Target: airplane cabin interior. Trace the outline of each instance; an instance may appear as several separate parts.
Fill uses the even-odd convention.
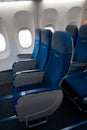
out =
[[[87,130],[87,0],[0,0],[0,130],[38,130]]]

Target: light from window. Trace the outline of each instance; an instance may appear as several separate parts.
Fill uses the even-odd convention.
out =
[[[45,25],[44,29],[48,29],[52,31],[54,34],[54,30],[53,26],[48,26],[50,25],[46,26]]]
[[[0,52],[3,52],[6,48],[6,44],[4,36],[0,33]]]
[[[20,30],[19,33],[19,40],[20,44],[23,48],[27,48],[31,46],[32,42],[32,35],[30,31],[26,29],[24,30]]]
[[[82,24],[87,24],[87,20],[84,20]]]

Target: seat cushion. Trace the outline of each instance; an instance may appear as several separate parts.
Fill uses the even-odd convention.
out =
[[[76,96],[78,96],[81,100],[85,97],[87,96],[87,72],[83,73],[85,72],[80,72],[82,73],[77,73],[76,75],[72,75],[68,76],[66,79],[65,78],[63,82],[65,83],[62,83],[66,85],[65,86],[69,89],[73,91],[71,92],[74,92]]]

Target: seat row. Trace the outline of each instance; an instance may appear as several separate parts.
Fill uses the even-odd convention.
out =
[[[69,99],[70,99],[77,105],[80,110],[85,112],[86,110],[87,112],[87,25],[82,25],[79,30],[78,33],[77,39],[76,41],[76,45],[74,51],[74,55],[73,62],[71,66],[70,70],[67,76],[63,81],[61,85],[61,86],[66,94],[68,95]]]
[[[55,112],[58,107],[59,107],[61,103],[63,98],[63,94],[61,89],[60,86],[62,80],[68,72],[71,63],[73,50],[73,41],[71,36],[68,32],[62,31],[58,31],[54,32],[54,34],[49,30],[40,30],[39,28],[39,32],[41,32],[41,37],[39,40],[39,35],[36,35],[35,43],[36,53],[33,54],[38,54],[38,56],[34,58],[27,60],[22,60],[14,63],[13,68],[13,95],[14,103],[15,113],[18,117],[20,121],[24,121],[28,123],[29,122],[33,120],[40,119],[46,117],[46,119],[54,112]],[[37,53],[37,50],[39,50],[39,53]],[[32,58],[34,56],[36,56],[32,54]],[[20,58],[23,55],[19,55]],[[40,43],[40,47],[38,46]],[[41,119],[40,122],[41,124]]]
[[[34,49],[33,49],[33,53],[32,54],[18,54],[17,56],[18,56],[19,60],[21,60],[21,59],[25,59],[25,58],[37,59],[39,54],[39,50],[40,50],[40,43],[41,43],[41,29],[40,28],[37,28],[35,29],[35,41],[34,41]],[[69,32],[73,40],[73,43],[74,43],[74,48],[76,43],[77,35],[78,35],[78,27],[76,25],[67,25],[65,31]],[[42,34],[42,37],[43,37],[43,34]],[[43,32],[42,32],[43,33]]]
[[[34,69],[35,67],[40,69],[44,69],[45,68],[47,59],[51,44],[52,35],[53,35],[51,31],[49,30],[42,30],[39,28],[38,27],[35,31],[35,38],[34,45],[34,49],[32,54],[19,54],[17,55],[20,61],[19,63],[19,61],[14,63],[13,66],[13,73],[18,72],[16,71],[21,71],[30,69]],[[67,26],[65,30],[65,31],[69,32],[69,34],[71,35],[73,42],[75,48],[75,46],[78,33],[78,29],[76,25],[67,25]],[[25,62],[25,59],[32,59],[34,59],[30,61],[30,62],[28,60]],[[45,48],[47,49],[42,49],[44,48],[43,46],[47,47]],[[44,61],[43,59],[44,56]],[[31,62],[32,61],[32,63],[30,63]]]
[[[34,50],[29,60],[23,60],[14,63],[13,68],[13,91],[14,103],[15,111],[20,121],[26,121],[26,122],[34,120],[40,118],[47,117],[50,115],[58,108],[62,101],[63,95],[62,90],[67,93],[67,94],[71,100],[71,97],[75,103],[78,103],[78,105],[83,107],[84,103],[86,107],[87,101],[87,96],[83,96],[87,94],[86,87],[86,79],[87,81],[86,74],[87,74],[86,70],[87,62],[86,64],[87,54],[87,25],[82,25],[79,29],[74,25],[70,25],[66,27],[66,32],[64,31],[57,31],[52,34],[51,30],[46,30],[36,29],[35,34],[36,34]],[[21,54],[17,56],[20,58],[24,58],[30,54],[26,55],[21,55]],[[66,74],[67,74],[67,78],[64,78]],[[74,55],[73,52],[73,45],[74,47]]]

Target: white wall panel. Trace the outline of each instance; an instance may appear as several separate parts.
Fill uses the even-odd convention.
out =
[[[59,15],[57,10],[52,8],[51,8],[44,10],[41,15],[40,18],[40,25],[43,29],[46,25],[53,25],[54,29],[58,26],[58,15]]]
[[[0,53],[0,71],[7,70],[12,68],[12,64],[16,61],[17,61],[17,54],[22,53],[27,53],[32,52],[33,47],[33,43],[32,46],[30,48],[26,49],[23,49],[20,45],[19,47],[19,42],[17,34],[20,28],[24,26],[24,27],[28,27],[30,29],[34,39],[34,31],[36,27],[37,20],[35,15],[36,15],[37,11],[36,13],[36,6],[35,2],[30,1],[26,1],[24,2],[1,2],[0,5],[0,16],[3,22],[0,21],[0,28],[2,28],[3,32],[4,36],[5,34],[6,39],[7,47],[5,51],[6,52]]]
[[[18,39],[18,33],[20,29],[25,28],[30,30],[33,36],[34,35],[35,25],[34,21],[35,22],[34,18],[33,13],[29,11],[28,11],[23,10],[16,12],[13,17],[14,26],[15,34],[14,34],[18,47],[19,52],[22,53],[29,53],[30,52],[31,54],[32,50],[33,46],[32,46],[29,48],[25,48],[25,49],[21,47]]]
[[[42,16],[44,15],[45,10],[50,9],[51,9],[51,8],[56,10],[58,13],[57,17],[56,18],[56,22],[57,22],[59,23],[55,26],[56,28],[56,30],[64,30],[68,22],[73,21],[71,20],[75,20],[75,21],[79,27],[79,23],[80,24],[82,20],[82,16],[84,9],[85,0],[54,0],[56,1],[52,0],[42,0],[44,1],[40,1],[38,4],[38,20],[39,18],[38,22],[38,26],[44,27],[43,26],[44,24],[41,18],[43,18]],[[77,19],[78,7],[80,9],[79,16]],[[48,18],[46,17],[44,18],[45,20],[45,24],[46,22],[47,20],[48,22],[49,16]],[[70,14],[67,12],[71,10],[72,10],[74,11],[70,11],[72,12]],[[54,23],[55,19],[52,19],[52,23]],[[74,9],[75,6],[75,11],[72,9]],[[51,17],[56,17],[54,16],[53,16]],[[77,10],[77,13],[74,12],[76,12]],[[71,17],[69,16],[72,15]]]
[[[0,60],[3,60],[4,58],[4,60],[9,57],[11,49],[10,49],[8,37],[6,27],[5,29],[5,24],[1,17],[0,18],[0,33],[4,36],[6,44],[6,49],[4,51],[0,52]],[[1,41],[0,40],[0,42],[1,42]]]
[[[70,8],[66,14],[66,18],[65,21],[66,25],[72,23],[74,23],[79,26],[81,22],[82,12],[83,12],[82,7],[79,7],[78,6]],[[78,15],[79,14],[81,15]]]
[[[12,64],[17,60],[17,54],[22,53],[28,53],[28,52],[32,53],[33,47],[33,43],[31,47],[27,49],[23,49],[19,44],[18,36],[18,32],[23,26],[30,29],[31,32],[33,36],[33,40],[34,38],[34,31],[37,26],[43,28],[47,25],[53,25],[54,29],[57,30],[64,30],[67,24],[71,22],[75,22],[78,26],[79,27],[83,20],[87,18],[87,14],[85,14],[87,11],[87,10],[85,10],[87,7],[87,0],[43,0],[39,1],[30,1],[12,2],[0,2],[0,32],[2,32],[6,40],[7,46],[6,50],[4,52],[0,53],[0,71],[7,70],[12,68]]]

